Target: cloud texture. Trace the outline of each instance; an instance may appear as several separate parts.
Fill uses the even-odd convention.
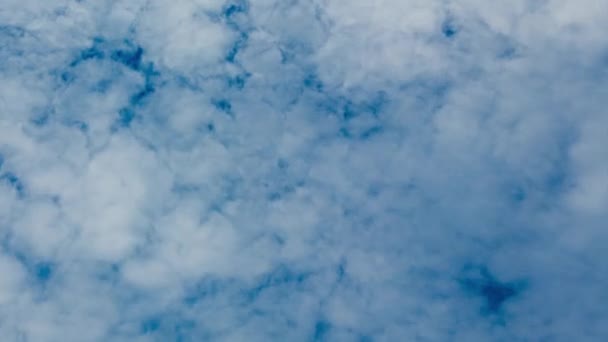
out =
[[[146,0],[79,1],[0,0],[0,335],[3,341],[605,341],[608,337],[608,149],[608,0],[522,0],[489,2],[478,0],[290,0]]]

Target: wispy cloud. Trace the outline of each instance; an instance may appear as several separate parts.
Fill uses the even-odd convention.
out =
[[[608,208],[608,43],[606,39],[608,3],[600,1],[404,1],[384,0],[238,1],[234,0],[70,1],[3,0],[0,10],[0,334],[5,341],[500,341],[505,340],[606,341],[608,269],[606,259]]]

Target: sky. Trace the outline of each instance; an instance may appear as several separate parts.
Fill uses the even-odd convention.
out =
[[[0,0],[0,337],[7,342],[128,341],[608,341],[608,39],[607,0],[153,0]]]

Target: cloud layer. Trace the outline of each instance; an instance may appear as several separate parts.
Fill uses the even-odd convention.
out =
[[[608,40],[608,2],[600,0],[433,1],[393,0],[226,1],[222,0],[74,1],[2,0],[0,14],[0,335],[7,341],[603,341],[607,339],[608,233]]]

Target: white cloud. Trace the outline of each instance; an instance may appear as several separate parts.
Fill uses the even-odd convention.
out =
[[[606,2],[591,0],[574,4],[567,1],[455,2],[433,1],[152,1],[4,1],[0,16],[0,272],[0,304],[0,333],[7,341],[308,340],[467,340],[606,340],[605,302],[608,189],[606,98]]]

